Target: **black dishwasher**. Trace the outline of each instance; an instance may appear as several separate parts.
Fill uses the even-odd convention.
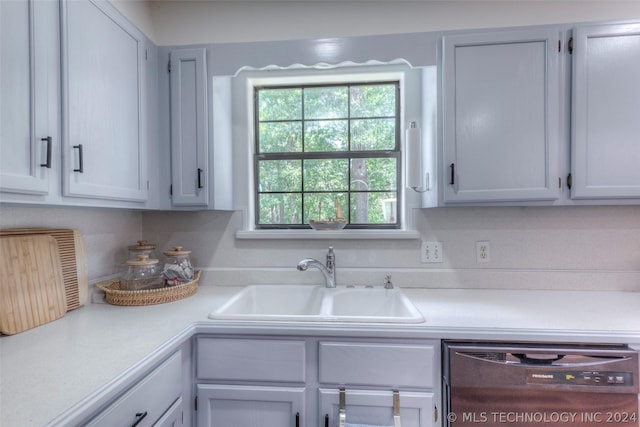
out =
[[[638,375],[639,366],[638,353],[626,346],[598,346],[446,342],[443,348],[443,379],[445,414],[445,425],[453,427],[488,426],[571,426],[590,427],[601,426],[638,427],[638,404],[639,400]]]

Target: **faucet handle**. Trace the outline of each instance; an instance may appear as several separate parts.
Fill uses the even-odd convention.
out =
[[[384,280],[384,288],[387,289],[393,289],[394,287],[394,286],[391,280],[391,276],[390,274],[386,274]]]

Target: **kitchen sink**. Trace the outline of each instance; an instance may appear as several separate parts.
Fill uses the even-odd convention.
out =
[[[310,316],[316,316],[320,314],[320,310],[323,299],[323,288],[319,286],[291,285],[253,285],[245,288],[234,296],[226,303],[208,316],[213,319],[262,320],[303,320]]]
[[[420,323],[425,321],[420,313],[400,289],[386,289],[382,287],[356,287],[352,288],[338,287],[334,289],[326,289],[326,294],[329,298],[327,304],[331,304],[328,309],[331,315],[343,321],[370,321],[390,323],[402,322],[413,323]]]
[[[425,319],[399,288],[387,289],[380,287],[350,286],[340,286],[333,288],[310,285],[253,285],[245,288],[232,297],[227,303],[209,314],[209,319],[227,320],[280,321],[329,322],[422,323]]]

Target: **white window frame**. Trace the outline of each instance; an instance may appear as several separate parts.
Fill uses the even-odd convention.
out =
[[[421,201],[420,195],[406,188],[406,177],[404,173],[398,185],[398,191],[402,205],[398,207],[401,227],[397,229],[361,229],[324,232],[302,229],[256,229],[255,225],[254,170],[253,165],[255,150],[254,90],[256,86],[284,85],[356,82],[399,81],[400,91],[400,113],[402,164],[402,171],[406,170],[404,131],[411,121],[420,121],[422,101],[421,78],[421,70],[412,68],[408,64],[355,65],[332,67],[323,66],[309,67],[296,66],[286,69],[242,70],[233,79],[231,93],[232,101],[233,187],[235,208],[243,212],[243,224],[241,229],[236,232],[236,238],[244,239],[417,239],[421,234],[414,229],[413,210],[420,207]]]

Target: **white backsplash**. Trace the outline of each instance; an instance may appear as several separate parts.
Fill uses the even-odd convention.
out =
[[[62,207],[23,207],[2,205],[0,209],[0,228],[41,227],[52,227],[76,229],[82,232],[87,261],[89,281],[121,272],[128,254],[127,247],[141,238],[142,228],[142,212],[120,209]]]
[[[339,283],[380,284],[388,272],[397,286],[410,287],[614,290],[640,291],[640,206],[609,206],[502,208],[443,208],[418,210],[416,216],[422,240],[443,242],[444,263],[423,265],[420,261],[420,240],[236,240],[234,236],[242,221],[240,213],[213,211],[191,212],[143,212],[117,209],[1,206],[0,211],[0,228],[45,226],[75,228],[83,232],[90,280],[117,273],[127,257],[126,247],[142,237],[157,244],[160,251],[177,244],[193,251],[192,258],[195,265],[204,270],[207,281],[218,285],[242,285],[258,283],[322,283],[322,276],[316,271],[298,272],[295,267],[300,258],[311,257],[323,260],[328,246],[333,245],[336,251]],[[476,264],[475,241],[491,241],[491,263]]]
[[[298,261],[306,256],[323,260],[328,246],[333,245],[337,253],[338,281],[342,283],[381,283],[386,273],[391,274],[395,285],[409,287],[507,288],[522,289],[640,290],[640,206],[586,206],[582,207],[460,208],[421,209],[415,214],[423,240],[443,242],[444,263],[423,265],[420,261],[420,240],[289,240],[235,240],[234,233],[242,224],[241,213],[221,212],[144,212],[143,217],[143,236],[164,248],[178,243],[193,251],[193,263],[207,272],[208,279],[219,285],[242,285],[258,283],[321,283],[323,277],[316,271],[298,272],[295,267]],[[476,263],[475,241],[491,241],[491,263]]]

